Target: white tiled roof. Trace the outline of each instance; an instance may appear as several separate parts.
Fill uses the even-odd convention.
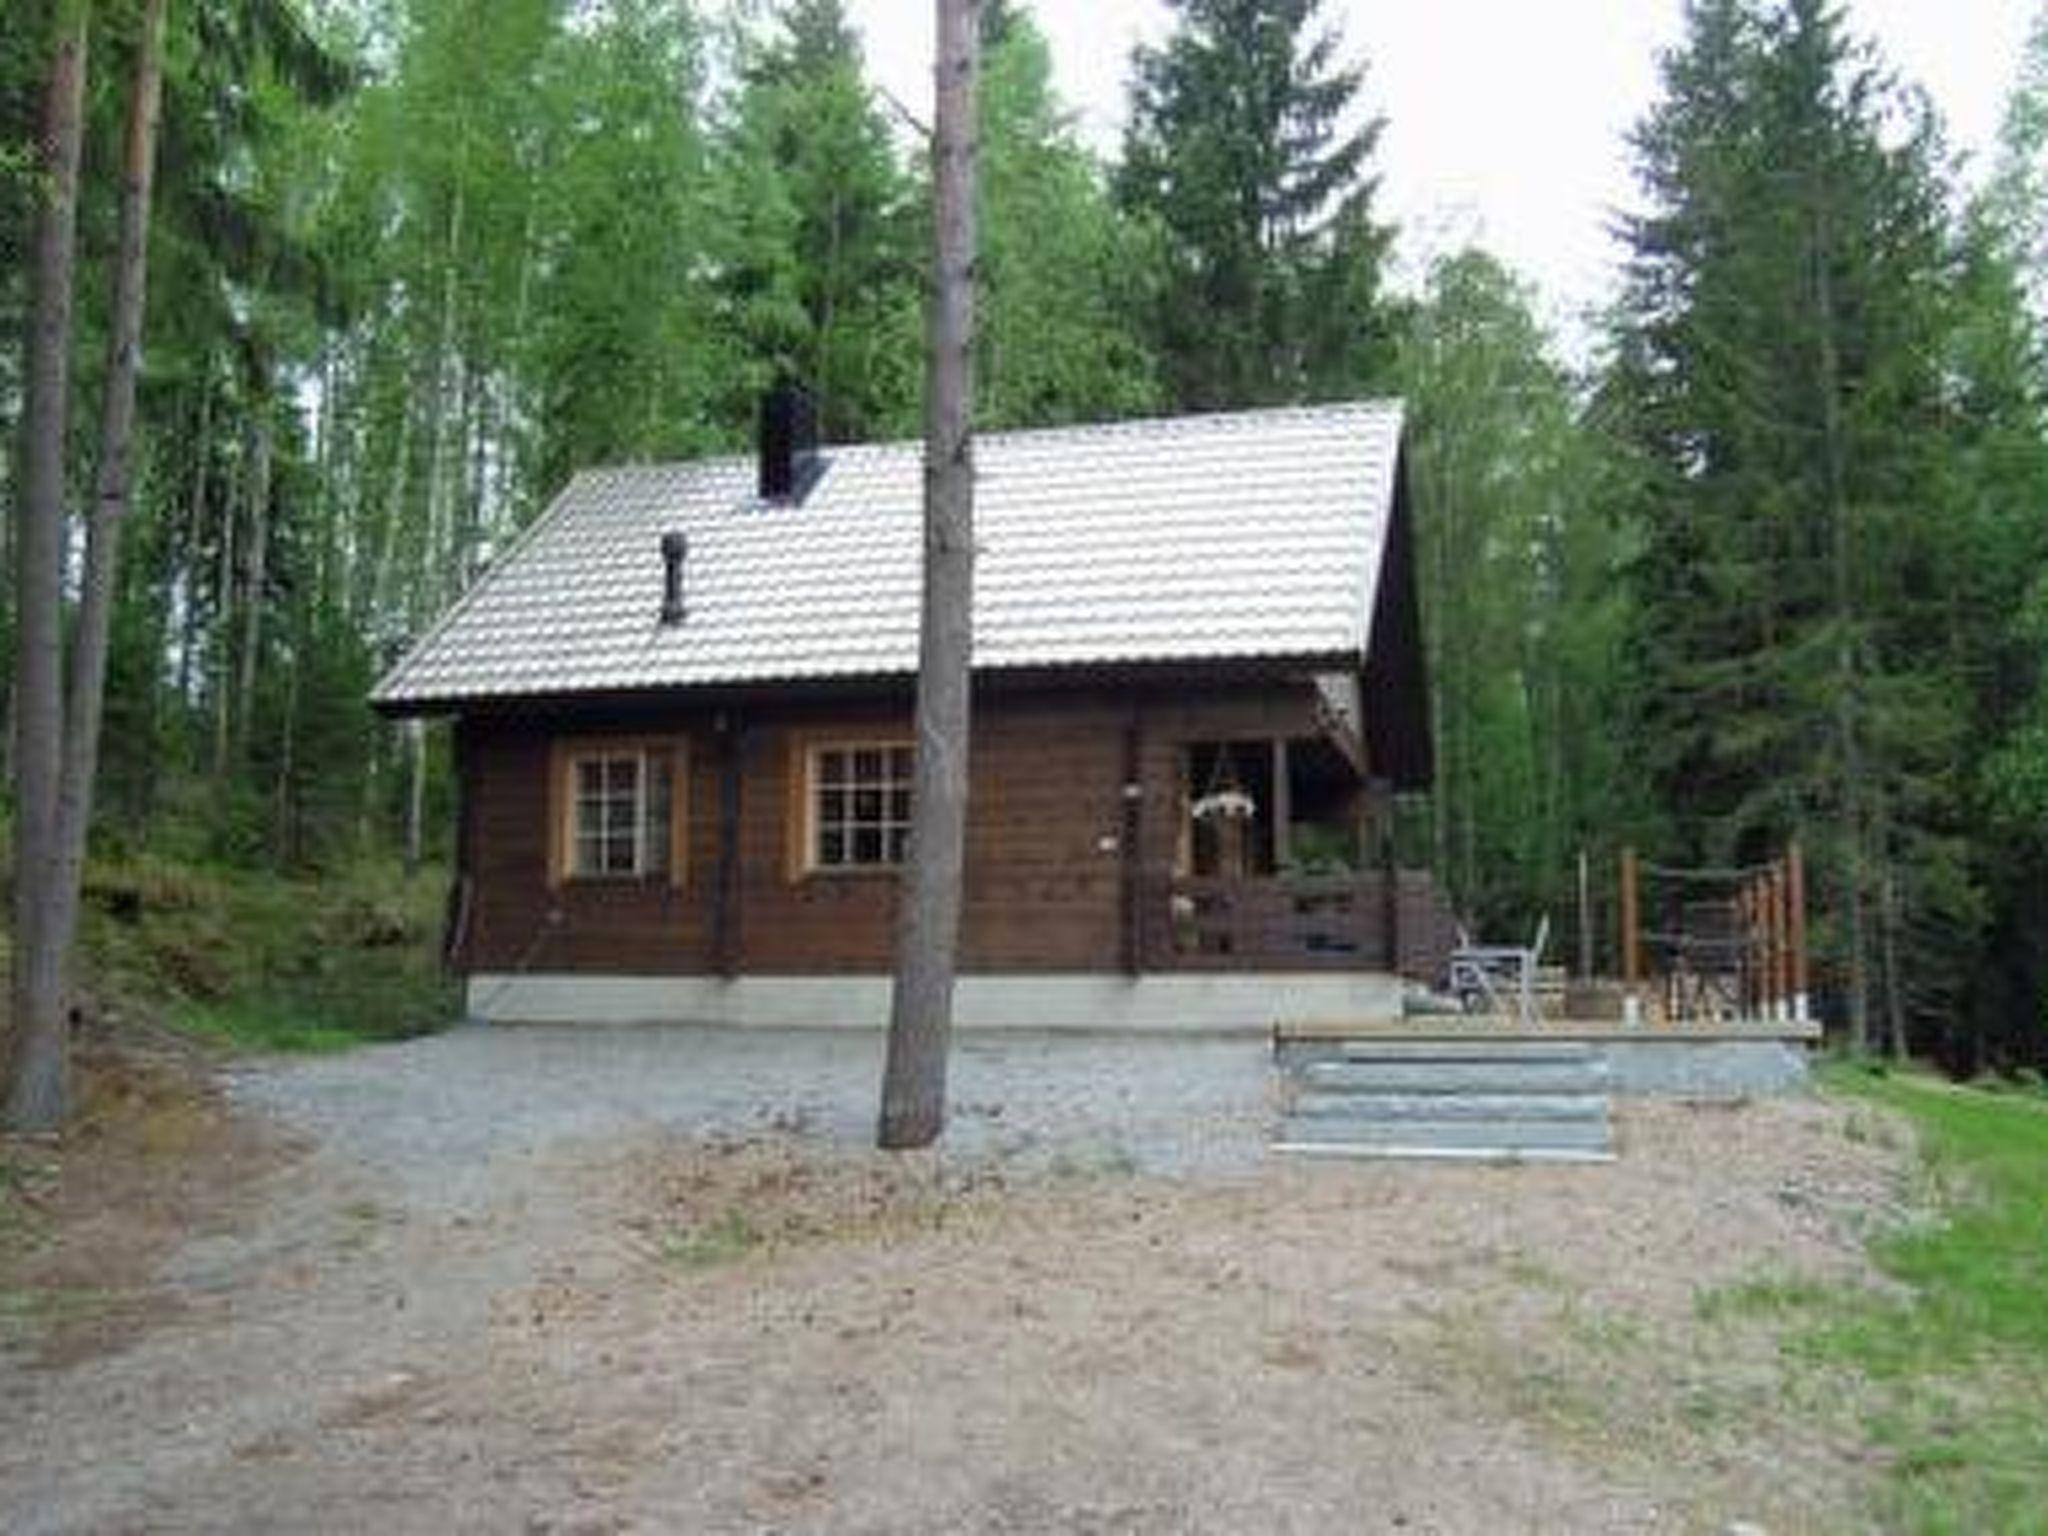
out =
[[[977,669],[1364,653],[1393,493],[1402,415],[1398,402],[1369,402],[977,436],[975,658]],[[920,589],[922,443],[828,447],[826,470],[800,505],[758,502],[752,457],[584,472],[381,682],[373,698],[390,707],[505,697],[910,673],[915,670]],[[663,626],[661,536],[674,529],[688,535],[685,622]]]

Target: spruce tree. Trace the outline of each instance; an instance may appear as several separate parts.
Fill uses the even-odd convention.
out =
[[[1382,382],[1392,357],[1379,283],[1391,231],[1373,221],[1370,161],[1384,123],[1374,116],[1348,128],[1363,81],[1363,67],[1340,65],[1338,32],[1320,21],[1321,0],[1173,0],[1177,26],[1162,49],[1139,48],[1134,56],[1132,110],[1117,187],[1126,210],[1156,223],[1161,237],[1163,274],[1152,319],[1171,404],[1180,409],[1220,408],[1363,394]]]
[[[1079,142],[1052,85],[1051,57],[1044,37],[1027,12],[1002,4],[982,10],[983,62],[978,94],[980,122],[977,370],[978,420],[995,429],[1134,415],[1157,403],[1156,363],[1137,315],[1147,295],[1148,252],[1143,233],[1112,206],[1100,167]]]
[[[1971,728],[1970,691],[1948,643],[1953,615],[1936,588],[1958,540],[1952,383],[1942,363],[1955,322],[1952,258],[1937,131],[1922,101],[1898,88],[1819,0],[1702,0],[1688,11],[1686,41],[1665,63],[1665,93],[1635,138],[1648,211],[1626,224],[1631,264],[1609,387],[1639,458],[1634,517],[1641,530],[1638,739],[1681,855],[1720,863],[1764,856],[1796,832],[1815,850],[1830,990],[1858,1045],[1902,1044],[1910,1021],[1951,1002],[1978,938],[1983,906],[1968,864],[1956,761]]]
[[[840,0],[790,0],[766,42],[752,44],[742,66],[742,82],[728,109],[717,179],[717,284],[723,310],[743,349],[728,414],[746,419],[760,390],[778,374],[792,374],[809,388],[818,406],[821,430],[832,441],[906,433],[915,419],[918,391],[919,279],[910,186],[897,162],[887,123],[866,81],[860,47]]]

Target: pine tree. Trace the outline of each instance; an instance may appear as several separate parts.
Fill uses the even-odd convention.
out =
[[[959,924],[963,901],[970,758],[974,543],[974,415],[977,91],[979,68],[979,0],[938,0],[932,191],[933,248],[926,348],[924,546],[910,854],[898,900],[894,977],[878,1127],[878,1144],[887,1150],[928,1147],[943,1131]]]

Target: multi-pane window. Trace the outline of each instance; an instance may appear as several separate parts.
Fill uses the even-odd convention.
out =
[[[811,758],[812,866],[821,869],[890,868],[903,863],[909,835],[913,756],[909,745],[874,744],[816,747]]]
[[[573,759],[573,872],[582,877],[655,875],[669,872],[674,768],[671,753],[660,751],[622,750],[586,753]]]

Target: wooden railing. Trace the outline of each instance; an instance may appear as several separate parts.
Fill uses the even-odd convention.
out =
[[[1154,882],[1146,908],[1144,962],[1147,968],[1194,970],[1397,970],[1429,980],[1440,971],[1455,932],[1448,913],[1427,872],[1409,871],[1400,874],[1398,892],[1390,891],[1387,877],[1379,872],[1234,878],[1177,876]]]

